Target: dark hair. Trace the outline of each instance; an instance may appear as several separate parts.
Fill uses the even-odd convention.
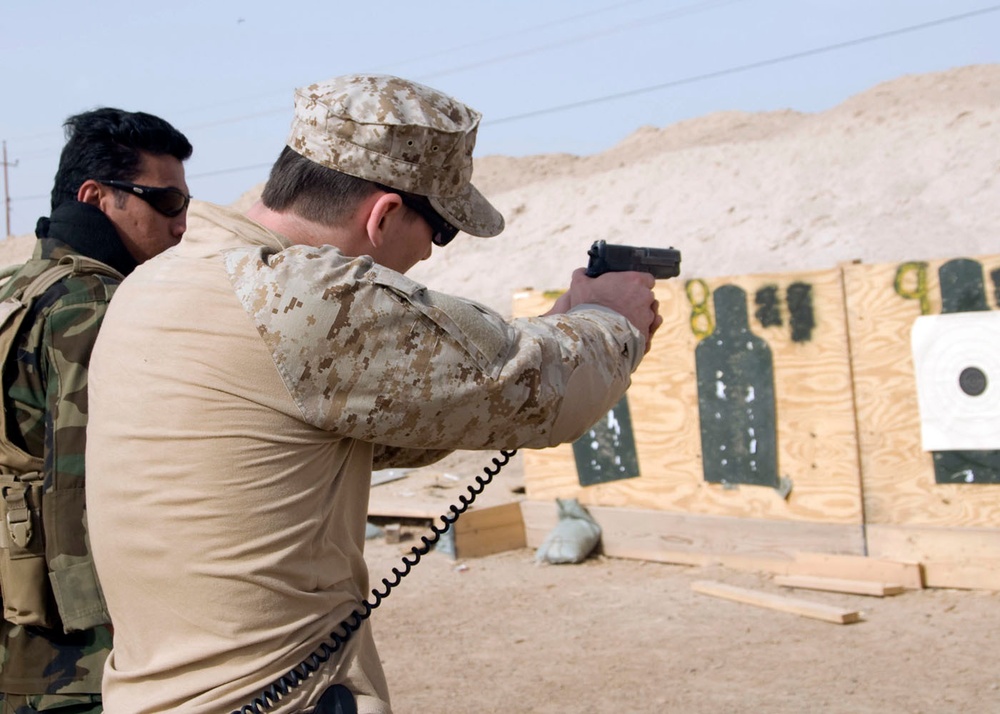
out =
[[[361,201],[379,189],[373,182],[342,173],[311,161],[286,146],[273,166],[260,198],[265,206],[274,211],[291,212],[304,218],[325,225],[337,225],[351,215]]]
[[[51,195],[51,206],[53,210],[65,202],[75,200],[80,187],[87,179],[111,179],[131,181],[139,175],[142,152],[158,155],[170,155],[183,162],[192,155],[192,146],[185,136],[163,119],[143,112],[131,112],[105,107],[69,117],[64,124],[67,142],[62,151]]]

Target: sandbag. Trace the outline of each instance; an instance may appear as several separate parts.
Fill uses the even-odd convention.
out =
[[[556,499],[559,513],[559,521],[555,527],[547,536],[536,552],[536,562],[546,562],[554,564],[577,563],[582,562],[593,552],[601,538],[601,527],[576,499]]]

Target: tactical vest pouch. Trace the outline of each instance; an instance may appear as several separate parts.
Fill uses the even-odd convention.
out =
[[[83,488],[67,488],[46,493],[43,514],[43,522],[49,548],[48,576],[65,632],[88,629],[111,622],[98,580],[90,550],[85,521],[85,492]],[[86,546],[71,554],[62,544],[85,544]]]
[[[41,515],[43,490],[41,472],[31,472],[18,477],[8,474],[0,475],[0,574],[0,586],[3,598],[4,619],[16,624],[49,627],[54,625],[54,606],[48,588],[42,586],[47,580],[47,567]]]

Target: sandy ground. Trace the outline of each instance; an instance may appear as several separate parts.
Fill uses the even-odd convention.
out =
[[[479,714],[494,712],[581,713],[601,712],[715,714],[822,712],[832,714],[925,714],[1000,712],[1000,648],[995,637],[1000,623],[1000,593],[940,589],[913,591],[882,598],[786,588],[776,584],[771,576],[716,567],[689,567],[595,556],[577,565],[536,564],[534,550],[525,548],[480,558],[458,560],[436,550],[425,556],[373,614],[373,627],[390,684],[395,714],[437,711]],[[373,499],[384,489],[443,511],[475,480],[490,453],[459,453],[436,465],[374,488]],[[696,593],[690,584],[700,580],[715,581],[859,611],[861,622],[839,625]],[[403,541],[390,544],[381,536],[368,541],[367,552],[373,587],[381,582],[427,531],[417,525],[403,526]],[[482,495],[486,504],[517,500],[524,479],[518,456]]]
[[[1000,622],[1000,594],[981,591],[925,590],[878,598],[782,588],[768,576],[710,567],[684,567],[595,556],[578,565],[538,565],[530,548],[475,559],[454,560],[439,551],[427,555],[373,614],[373,622],[397,714],[436,711],[469,713],[508,712],[609,712],[713,714],[752,712],[817,712],[853,714],[1000,712],[1000,674],[995,633]],[[842,626],[692,592],[691,582],[709,580],[807,599],[862,612],[862,621]],[[412,540],[392,545],[378,538],[369,542],[368,557],[375,582],[385,575],[412,546]]]
[[[608,712],[713,714],[749,712],[855,714],[1000,712],[1000,670],[997,665],[998,593],[924,589],[885,599],[782,589],[765,576],[708,568],[694,568],[598,557],[577,565],[535,565],[532,551],[524,549],[467,561],[453,561],[439,552],[426,556],[372,617],[397,714],[437,711],[465,713],[509,712],[586,713]],[[698,594],[691,590],[691,582],[706,579],[797,596],[863,612],[861,623],[838,625]],[[384,573],[397,562],[403,547],[372,541],[368,551],[373,573]]]

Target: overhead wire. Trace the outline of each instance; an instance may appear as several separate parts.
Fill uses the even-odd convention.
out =
[[[954,22],[965,20],[1000,10],[1000,4],[989,7],[934,20],[846,41],[745,64],[625,91],[495,119],[483,121],[483,125],[495,125],[617,100],[679,86],[705,81],[743,72],[814,56],[910,33]]]
[[[818,47],[628,90],[483,121],[483,126],[504,124],[555,113],[606,103],[676,87],[706,81],[854,47],[973,18],[1000,11],[999,4],[920,23]],[[596,33],[590,33],[461,66],[422,76],[418,80],[455,73],[494,64],[626,30],[660,20],[671,19],[700,10],[731,4],[743,0],[701,0],[693,4],[611,27]],[[186,131],[198,130],[287,112],[289,108],[283,107],[187,126]],[[546,28],[635,3],[640,0],[631,0],[600,9],[540,24],[521,32]],[[227,168],[193,174],[189,178],[197,178],[236,173],[270,167],[269,163]],[[457,50],[451,49],[433,53],[407,62],[433,57]],[[22,200],[35,197],[19,197],[11,200]]]
[[[680,16],[701,10],[746,0],[699,0],[695,3],[667,12],[645,17],[630,23],[609,28],[599,33],[594,33],[540,46],[512,55],[503,55],[438,73],[416,77],[417,81],[423,81],[444,74],[452,74],[506,61],[516,56],[525,56],[590,39],[615,33],[640,25]],[[587,11],[565,16],[519,29],[515,32],[499,34],[472,42],[444,49],[377,68],[372,71],[381,71],[437,57],[456,53],[472,47],[480,48],[485,45],[530,33],[535,33],[571,23],[583,19],[643,3],[649,0],[625,0]],[[185,126],[184,130],[189,133],[264,117],[286,114],[289,110],[286,105],[256,112],[228,117]],[[189,174],[190,179],[238,173],[270,167],[271,163],[250,165]],[[53,146],[23,154],[21,158],[35,158],[57,154],[62,147]],[[20,138],[26,140],[54,138],[57,132],[53,131]],[[215,107],[265,96],[270,97],[277,93],[215,103],[210,106]],[[11,201],[35,199],[39,196],[12,197]],[[178,112],[183,113],[208,108],[203,106]]]
[[[431,73],[418,74],[412,78],[420,82],[508,61],[515,58],[520,58],[641,27],[646,27],[653,23],[677,18],[703,10],[748,1],[746,0],[699,0],[691,4],[640,18],[630,22],[606,28],[601,31],[570,37],[560,41],[539,45],[512,53],[504,54],[467,64],[452,67]],[[284,106],[249,114],[240,115],[188,126],[187,130],[197,130],[235,123],[254,118],[286,113],[290,110]],[[523,29],[518,33],[533,32],[554,25],[561,24],[597,13],[594,11]],[[424,56],[431,57],[457,52],[469,46],[469,44]],[[382,66],[382,70],[393,68],[418,60],[408,60],[403,62]],[[480,47],[486,42],[491,42],[505,38],[509,35],[500,35],[475,44]],[[626,2],[606,9],[612,9],[634,3]]]
[[[659,21],[674,19],[697,12],[745,1],[746,0],[702,0],[691,5],[679,7],[669,11],[641,18],[604,29],[600,31],[572,37],[561,41],[549,43],[463,65],[453,67],[417,77],[421,81],[458,73],[540,53],[595,39],[612,35],[640,27],[646,27]]]
[[[598,32],[575,36],[562,41],[539,45],[516,53],[502,55],[466,65],[455,67],[436,73],[417,76],[416,81],[424,81],[439,76],[456,73],[507,61],[515,57],[521,57],[597,38],[648,25],[658,21],[672,19],[703,10],[733,4],[747,0],[699,0],[693,3],[604,29]],[[630,0],[584,13],[580,13],[519,30],[519,34],[533,32],[641,2],[646,0]],[[188,127],[189,131],[240,122],[248,119],[287,113],[288,107],[284,107],[213,121]],[[191,174],[189,178],[199,178],[269,168],[272,164],[257,164],[248,166]],[[403,64],[455,52],[470,46],[480,47],[483,43],[506,39],[510,34],[492,36],[479,42],[436,52],[404,62]]]
[[[508,116],[482,122],[483,126],[501,124],[627,98],[675,87],[714,79],[738,73],[789,62],[903,35],[1000,11],[1000,4],[887,31],[767,59],[691,76],[630,90]],[[257,169],[260,165],[232,171]],[[226,173],[230,171],[224,170],[216,173]]]
[[[374,71],[393,69],[399,66],[444,56],[448,56],[468,49],[478,49],[487,44],[522,36],[526,33],[532,33],[566,24],[578,20],[616,10],[632,5],[648,2],[648,0],[628,0],[585,12],[559,18],[524,28],[519,28],[513,31],[478,39],[474,41],[440,50],[401,62],[394,62],[374,68]]]
[[[617,10],[629,6],[649,2],[649,0],[624,0],[584,12],[568,15],[525,27],[521,27],[512,32],[499,34],[446,48],[422,55],[376,67],[372,71],[384,71],[421,61],[449,55],[471,48],[481,48],[485,45],[508,39],[513,36],[521,36],[574,22],[581,19]],[[185,126],[185,131],[193,131],[288,112],[287,105],[273,109],[223,118]],[[279,92],[269,92],[264,94],[228,99],[210,104],[175,110],[174,115],[180,115],[251,100],[277,96]],[[22,142],[53,138],[60,131],[53,130],[12,138],[9,140]],[[701,0],[696,4],[737,2],[743,0]],[[32,152],[31,156],[51,154],[51,149],[38,152]],[[503,57],[495,61],[504,61]],[[286,89],[280,93],[285,95]]]

